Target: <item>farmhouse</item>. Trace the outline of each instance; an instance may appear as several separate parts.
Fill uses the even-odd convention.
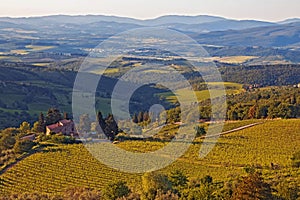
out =
[[[46,126],[46,135],[50,135],[52,133],[62,133],[63,135],[70,136],[74,136],[76,133],[75,129],[75,125],[73,121],[72,120],[68,120],[64,119],[65,120],[61,120],[58,122],[57,123]]]

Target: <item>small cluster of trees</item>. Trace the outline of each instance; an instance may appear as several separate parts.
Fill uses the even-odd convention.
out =
[[[251,168],[251,170],[246,170],[247,174],[236,179],[226,182],[215,182],[212,177],[208,175],[201,178],[192,179],[185,175],[182,171],[176,170],[167,175],[162,174],[157,172],[144,174],[142,178],[142,183],[143,191],[140,197],[142,199],[148,200],[167,199],[175,200],[180,199],[184,200],[195,199],[206,199],[217,200],[221,199],[236,200],[254,200],[261,199],[259,200],[282,199],[297,199],[299,197],[299,190],[297,187],[293,187],[282,185],[281,191],[276,191],[273,186],[265,181],[260,173]]]
[[[182,111],[180,107],[179,106],[174,108],[172,108],[166,111],[166,115],[165,113],[161,113],[159,120],[160,120],[162,124],[166,123],[170,124],[171,123],[181,122],[185,120],[189,122],[193,122],[198,123],[199,120],[210,120],[211,116],[211,107],[208,105],[202,105],[198,108],[200,109],[192,109],[187,113],[185,113],[187,119],[182,119]],[[164,120],[165,119],[164,123],[162,120]]]
[[[135,124],[145,123],[147,124],[151,122],[151,117],[149,113],[150,112],[144,112],[142,111],[137,114],[135,112],[132,117],[132,122],[137,123]]]
[[[199,125],[195,127],[196,133],[196,137],[200,137],[205,135],[206,134],[206,130],[205,130],[204,126],[199,126]]]
[[[100,135],[104,135],[103,134],[110,140],[113,141],[118,133],[119,133],[119,129],[117,124],[112,114],[110,114],[105,117],[103,117],[102,113],[99,111],[97,114],[97,121],[95,122],[93,122],[88,114],[84,114],[80,116],[79,123],[77,128],[80,133],[82,133],[86,134],[89,132],[95,132]]]
[[[0,165],[3,165],[10,162],[10,160],[15,158],[17,154],[21,154],[25,152],[30,152],[32,149],[36,144],[36,142],[30,140],[22,139],[22,137],[28,133],[31,129],[30,128],[30,124],[27,122],[23,122],[20,126],[19,128],[8,128],[1,131],[0,132]]]
[[[176,107],[176,108],[171,109],[167,111],[167,117],[166,122],[169,123],[180,122],[181,120],[181,111],[180,107]]]
[[[3,151],[11,149],[14,149],[16,153],[22,153],[30,150],[35,144],[33,141],[22,139],[25,135],[26,135],[31,131],[30,124],[27,122],[23,122],[20,126],[19,128],[8,128],[1,131],[0,138],[0,150]]]
[[[270,104],[271,103],[263,104],[256,103],[253,105],[245,104],[241,103],[233,105],[234,106],[229,107],[227,114],[227,119],[232,120],[256,119],[268,118],[272,119],[277,118],[284,118],[282,119],[294,118],[298,116],[299,114],[299,107],[291,104],[279,102],[273,102]]]
[[[291,118],[295,118],[300,116],[300,89],[286,86],[287,87],[281,87],[261,89],[256,89],[250,92],[244,92],[239,94],[231,95],[227,95],[227,109],[226,116],[227,120],[234,120],[257,119],[267,119],[281,118],[286,119]],[[199,109],[200,119],[210,120],[211,116],[211,102],[208,100],[199,103]]]
[[[299,88],[285,87],[279,88],[271,88],[263,90],[257,89],[255,91],[251,92],[242,93],[238,95],[228,96],[228,111],[227,113],[228,119],[234,119],[265,118],[294,118],[299,116],[300,106],[300,97],[299,99],[300,92]]]

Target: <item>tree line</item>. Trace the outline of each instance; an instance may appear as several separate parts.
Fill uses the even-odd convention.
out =
[[[158,200],[196,200],[200,199],[215,200],[223,199],[228,200],[284,200],[286,199],[295,200],[300,197],[298,185],[290,185],[286,183],[281,183],[276,187],[264,180],[260,172],[255,171],[253,167],[245,167],[246,174],[231,180],[224,182],[220,182],[216,181],[209,175],[199,178],[189,178],[186,174],[179,170],[175,170],[168,174],[164,174],[160,172],[149,172],[142,175],[141,180],[141,191],[134,191],[123,181],[119,181],[106,185],[102,190],[92,189],[81,187],[69,188],[59,194],[41,194],[35,193],[31,194],[27,193],[23,194],[13,194],[4,197],[0,197],[0,200],[22,199],[69,200],[79,200],[83,199],[88,200]]]

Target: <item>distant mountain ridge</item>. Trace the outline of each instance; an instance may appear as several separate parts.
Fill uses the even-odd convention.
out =
[[[206,43],[215,45],[232,46],[255,46],[278,47],[300,46],[300,22],[298,23],[282,24],[274,26],[267,26],[251,28],[250,29],[238,30],[218,31],[205,34],[200,34],[195,37],[199,43]]]
[[[254,20],[238,20],[228,19],[221,17],[212,16],[204,15],[192,16],[170,15],[163,16],[156,18],[143,20],[131,18],[114,16],[96,15],[69,16],[67,15],[54,15],[52,16],[38,17],[18,18],[14,18],[4,17],[0,18],[0,24],[5,23],[10,23],[20,25],[29,25],[34,27],[43,26],[49,25],[49,26],[65,24],[84,25],[103,22],[110,22],[132,24],[143,27],[145,26],[150,27],[154,26],[157,27],[165,27],[170,28],[181,31],[196,32],[201,32],[220,31],[233,29],[234,30],[238,30],[248,28],[264,26],[275,25],[274,23],[258,21]]]
[[[146,20],[115,16],[97,15],[77,15],[73,16],[69,15],[49,15],[51,16],[33,17],[26,17],[16,18],[4,17],[0,17],[0,21],[3,21],[15,23],[19,22],[23,23],[29,21],[50,21],[55,22],[59,21],[64,23],[85,24],[97,22],[102,21],[124,23],[132,23],[136,24],[141,25],[155,26],[170,23],[176,23],[195,24],[202,23],[213,22],[221,20],[225,20],[225,18],[205,15],[193,16],[172,15],[168,15],[159,17],[152,19],[144,19]]]
[[[278,24],[282,24],[295,23],[300,22],[300,18],[290,18],[292,19],[287,19],[283,21],[278,22]]]

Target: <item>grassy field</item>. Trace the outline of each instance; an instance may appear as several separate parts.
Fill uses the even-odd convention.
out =
[[[225,57],[212,57],[211,59],[215,61],[218,61],[223,63],[234,64],[241,64],[246,62],[252,59],[258,58],[259,57],[251,56],[227,56]]]
[[[40,67],[45,67],[49,65],[50,63],[45,62],[43,63],[34,63],[31,65],[35,66]]]
[[[27,55],[29,53],[28,50],[24,49],[19,49],[17,50],[11,50],[10,53],[13,54],[23,55]]]
[[[168,92],[159,94],[159,95],[167,100],[172,103],[174,103],[177,101],[177,97],[182,99],[183,101],[188,102],[193,101],[193,95],[195,94],[199,102],[200,101],[206,100],[210,98],[211,98],[210,93],[208,90],[197,91],[191,92],[189,90],[183,89],[178,89],[175,94]],[[242,92],[245,90],[242,88],[242,84],[228,82],[224,82],[226,83],[223,83],[226,90],[226,94],[230,95],[231,94],[237,94]],[[214,89],[210,90],[215,94],[221,93],[222,95],[222,90],[218,89],[218,88],[220,85],[220,83],[216,82],[211,82],[207,84],[209,85]]]
[[[21,62],[22,61],[19,57],[10,55],[7,55],[3,56],[5,55],[0,55],[0,60],[4,60],[14,62]]]
[[[216,181],[229,180],[235,178],[244,173],[243,168],[248,165],[253,165],[261,170],[265,179],[269,181],[282,177],[292,182],[300,183],[300,169],[292,168],[290,159],[292,154],[300,150],[300,120],[273,120],[254,127],[223,136],[219,139],[217,144],[204,160],[199,158],[199,150],[201,146],[201,140],[196,141],[183,156],[171,165],[161,171],[167,174],[176,169],[180,169],[191,177],[202,177],[206,175],[211,175]],[[0,176],[2,183],[0,187],[0,193],[5,194],[12,192],[24,192],[31,191],[55,193],[62,191],[64,188],[74,186],[84,186],[100,189],[112,182],[119,180],[125,180],[133,189],[138,191],[140,188],[141,174],[131,174],[125,173],[111,169],[97,161],[82,145],[59,145],[57,146],[48,147],[41,152],[33,155],[20,162]],[[148,152],[162,147],[165,143],[155,142],[129,141],[118,144],[119,147],[128,150],[143,152]],[[227,126],[236,127],[245,123],[237,122],[226,124],[225,129]],[[274,163],[279,166],[276,170],[270,168],[270,163]]]
[[[32,52],[41,51],[43,51],[48,50],[56,47],[52,46],[46,46],[30,45],[26,45],[24,48],[20,49],[14,49],[10,51],[11,54],[26,55]]]
[[[0,61],[2,59],[6,59],[10,57],[6,56],[0,54]]]
[[[28,45],[24,47],[28,49],[31,51],[42,51],[54,48],[54,46],[44,46],[32,45]]]

